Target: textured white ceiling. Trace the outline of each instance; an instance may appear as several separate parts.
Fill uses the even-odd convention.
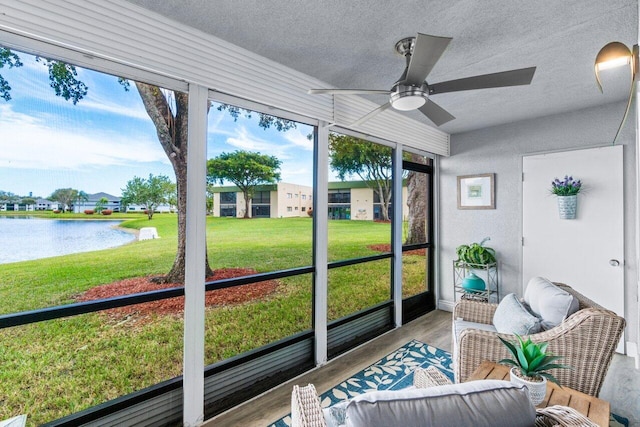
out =
[[[603,76],[604,95],[597,90],[593,70],[594,58],[600,48],[610,41],[620,41],[630,46],[638,42],[638,0],[451,0],[441,1],[405,0],[393,2],[388,0],[269,0],[163,0],[128,0],[133,3],[232,43],[340,88],[389,89],[403,71],[404,59],[394,53],[394,45],[401,38],[421,33],[454,38],[427,79],[429,83],[531,66],[538,67],[531,86],[490,89],[434,95],[432,99],[457,118],[441,127],[446,132],[457,133],[519,120],[570,111],[626,99],[629,86],[629,71],[622,69],[612,70]],[[386,95],[367,97],[381,104],[387,101]],[[429,123],[428,119],[416,112],[410,112],[411,117]]]

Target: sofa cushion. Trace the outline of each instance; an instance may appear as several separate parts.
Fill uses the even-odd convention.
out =
[[[425,389],[409,389],[394,391],[376,391],[357,396],[351,400],[346,409],[346,427],[379,427],[398,426],[409,427],[442,426],[452,425],[459,426],[490,427],[535,426],[535,410],[530,400],[526,386],[518,387],[507,381],[483,380],[458,384],[433,387]]]
[[[529,312],[521,303],[515,294],[511,293],[504,297],[498,306],[494,314],[493,320],[493,324],[499,333],[526,335],[534,334],[540,332],[541,328],[541,322],[539,318]]]
[[[534,314],[542,319],[541,325],[543,329],[549,329],[558,325],[569,316],[577,311],[579,307],[579,302],[572,294],[558,287],[545,278],[541,277],[534,277],[529,282],[525,291],[524,300]]]

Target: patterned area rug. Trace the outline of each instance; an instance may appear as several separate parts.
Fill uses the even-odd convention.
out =
[[[417,367],[427,367],[432,365],[437,367],[453,381],[453,372],[451,366],[451,355],[445,351],[416,340],[412,340],[398,349],[321,395],[322,407],[327,407],[339,402],[369,391],[380,390],[395,390],[410,387],[413,383],[413,370]],[[268,427],[287,427],[291,425],[291,419],[289,414]]]
[[[320,396],[322,407],[327,407],[366,392],[378,390],[396,390],[408,387],[413,384],[413,371],[418,367],[435,366],[453,381],[452,361],[450,353],[416,340],[412,340],[398,349],[324,393]],[[625,418],[612,415],[610,427],[628,427],[629,423]],[[291,423],[291,418],[288,414],[268,427],[289,427]]]

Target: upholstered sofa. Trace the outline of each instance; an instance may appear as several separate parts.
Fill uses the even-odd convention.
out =
[[[311,384],[304,386],[294,386],[291,397],[291,411],[292,427],[380,427],[399,426],[408,427],[449,426],[498,427],[502,426],[517,427],[534,426],[538,427],[565,426],[598,427],[572,408],[556,406],[535,410],[525,387],[517,386],[506,381],[484,380],[455,385],[433,366],[427,369],[417,368],[414,373],[414,387],[402,390],[368,392],[327,408],[322,408],[315,387]]]
[[[535,409],[530,400],[526,387],[519,387],[506,381],[484,380],[459,384],[445,385],[426,388],[412,388],[401,390],[368,392],[347,401],[322,410],[315,388],[311,384],[305,387],[294,386],[292,394],[292,427],[387,427],[391,426],[416,427],[466,426],[483,427],[492,427],[535,426]]]
[[[543,278],[534,278],[528,283],[523,304],[528,310],[532,309],[526,303],[526,296],[536,308],[533,312],[532,322],[521,326],[520,335],[529,336],[533,342],[548,342],[548,351],[564,358],[559,362],[568,365],[573,369],[557,369],[552,371],[560,384],[593,396],[598,396],[613,355],[625,326],[625,319],[599,305],[565,284],[553,283],[554,288],[549,287],[550,282]],[[453,347],[454,371],[456,382],[465,382],[484,359],[495,362],[511,356],[499,337],[514,342],[516,338],[512,333],[505,333],[504,328],[517,323],[514,319],[519,316],[511,311],[503,312],[502,331],[496,330],[496,324],[500,324],[497,314],[501,309],[499,305],[463,299],[456,304],[453,314]],[[522,334],[523,331],[532,331],[537,317],[544,324],[544,320],[536,310],[545,314],[550,309],[557,318],[543,331]],[[535,286],[543,287],[543,291],[531,289]],[[504,306],[507,301],[506,296],[500,304]],[[542,296],[546,291],[548,296]]]

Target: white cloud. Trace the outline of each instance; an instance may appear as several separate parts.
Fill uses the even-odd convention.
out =
[[[297,128],[292,130],[287,131],[284,135],[285,139],[295,146],[303,149],[309,151],[313,151],[313,147],[314,141],[308,139],[306,134],[300,129]]]
[[[130,106],[126,106],[98,96],[89,96],[78,103],[78,106],[92,111],[96,111],[119,115],[132,118],[150,121],[151,119],[144,109],[134,105]]]
[[[0,105],[0,167],[9,168],[32,168],[46,170],[84,170],[90,168],[130,164],[144,162],[159,162],[168,163],[166,156],[154,136],[138,137],[123,135],[121,128],[106,132],[101,129],[95,129],[88,126],[80,132],[75,129],[59,125],[55,122],[13,111],[9,105]]]
[[[225,118],[223,114],[213,114],[211,110],[209,113],[208,127],[207,132],[210,134],[231,136],[236,133],[221,128],[221,125],[224,119]]]
[[[137,119],[150,120],[138,95],[135,85],[132,81],[128,94],[123,87],[118,87],[119,93],[114,93],[112,85],[114,84],[116,77],[83,69],[82,67],[76,67],[79,80],[86,84],[88,88],[87,95],[73,107],[80,110],[104,112]],[[7,77],[12,87],[12,96],[16,98],[25,96],[66,108],[72,105],[71,101],[67,101],[61,97],[55,95],[53,89],[49,87],[48,70],[44,63],[38,63],[30,55],[19,53],[24,66],[15,68],[7,71]],[[112,81],[111,85],[105,86],[106,81]]]
[[[282,146],[276,143],[256,137],[247,130],[245,126],[240,125],[232,137],[227,138],[227,143],[232,146],[242,150],[253,151],[258,151],[264,154],[268,154],[272,155],[273,152],[282,152]]]

